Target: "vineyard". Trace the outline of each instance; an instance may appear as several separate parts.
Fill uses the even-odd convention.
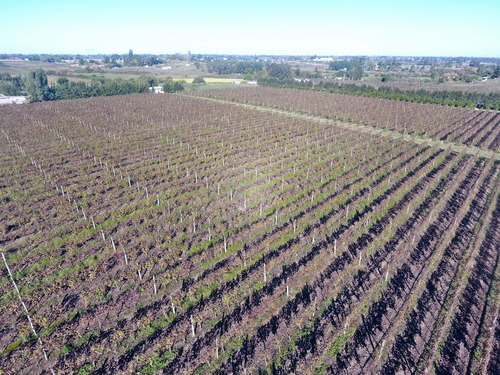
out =
[[[141,94],[0,107],[0,269],[0,374],[130,374],[362,374],[369,373],[392,374],[497,374],[500,367],[500,156],[500,113],[309,91],[251,88],[201,90],[182,95]]]
[[[230,88],[222,90],[207,90],[195,94],[262,106],[284,109],[344,121],[358,123],[408,134],[423,135],[444,141],[457,142],[464,145],[480,147],[484,149],[500,152],[500,113],[496,111],[468,109],[400,101],[312,91],[271,88],[260,88],[249,87],[236,90]]]

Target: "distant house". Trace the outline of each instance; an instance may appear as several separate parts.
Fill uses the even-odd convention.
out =
[[[151,89],[150,87],[150,92],[152,92],[156,94],[161,94],[159,93],[163,94],[164,93],[163,88],[162,86],[156,86]]]
[[[170,66],[166,66],[162,67],[162,70],[170,70],[173,68]]]
[[[6,96],[2,94],[0,94],[0,105],[15,104],[22,104],[27,102],[27,98],[23,96]]]
[[[257,85],[258,84],[257,81],[248,81],[247,84],[252,85]]]

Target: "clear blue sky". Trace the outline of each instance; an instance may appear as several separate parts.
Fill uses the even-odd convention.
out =
[[[130,48],[136,53],[192,53],[332,55],[404,55],[500,57],[500,0],[341,0],[284,1],[280,0],[227,1],[217,0],[153,0],[147,1],[75,0],[0,0],[0,53],[66,53],[70,54],[127,53]]]

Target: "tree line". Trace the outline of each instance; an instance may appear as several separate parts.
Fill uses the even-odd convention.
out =
[[[0,73],[0,94],[8,95],[10,96],[21,95],[24,85],[23,80],[21,76],[12,76],[8,72],[4,73]]]
[[[81,98],[103,96],[108,96],[129,94],[136,93],[144,93],[149,92],[149,86],[148,82],[140,80],[126,80],[114,79],[114,80],[102,78],[94,79],[88,84],[83,81],[79,81],[75,82],[69,81],[65,78],[59,78],[56,85],[51,89],[55,100]]]
[[[500,110],[500,93],[495,92],[485,93],[465,91],[432,90],[418,89],[418,90],[395,88],[384,85],[377,88],[370,85],[359,85],[352,83],[321,81],[313,85],[312,81],[296,81],[292,79],[279,79],[272,77],[266,77],[258,80],[259,85],[265,86],[304,89],[310,89],[335,93],[342,93],[346,94],[381,98],[404,101],[435,104],[462,107],[491,109],[496,110]]]
[[[207,62],[207,69],[209,73],[213,73],[221,75],[232,74],[253,74],[257,72],[262,71],[264,67],[263,63],[259,61],[245,61],[223,60],[215,60]]]
[[[26,75],[25,84],[25,88],[30,102],[82,98],[101,96],[108,96],[149,92],[150,83],[146,80],[140,79],[122,80],[118,79],[96,78],[92,79],[90,83],[83,81],[70,81],[66,78],[59,78],[56,85],[49,86],[46,73],[43,69],[38,69]]]
[[[16,76],[12,76],[8,73],[0,73],[0,93],[7,95],[27,95],[30,102],[35,102],[55,100],[83,98],[91,97],[121,95],[136,93],[147,93],[151,88],[159,83],[155,78],[143,76],[136,79],[124,80],[120,79],[94,78],[90,81],[71,81],[64,77],[59,78],[55,84],[49,85],[46,72],[42,69],[38,69],[29,73],[26,77]],[[183,82],[174,82],[169,76],[163,85],[164,92],[169,93],[179,91],[184,89]]]
[[[500,93],[491,92],[485,93],[466,91],[431,90],[419,89],[415,90],[411,89],[404,89],[383,85],[378,88],[368,85],[359,85],[346,83],[330,82],[325,82],[321,81],[314,89],[325,91],[343,93],[398,100],[415,102],[436,104],[460,107],[480,108],[500,110]]]

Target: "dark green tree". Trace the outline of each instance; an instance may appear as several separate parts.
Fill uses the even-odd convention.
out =
[[[23,80],[22,80],[21,76],[12,76],[7,72],[3,73],[0,73],[0,93],[7,95],[20,95],[22,90],[23,90],[24,84]]]
[[[48,85],[47,75],[43,69],[38,69],[29,73],[26,78],[26,90],[29,96],[29,100],[32,102],[36,102],[54,99],[54,93]]]
[[[13,82],[5,81],[1,81],[0,79],[0,94],[9,95],[7,96],[16,95],[20,95],[20,90],[17,89],[12,83]]]
[[[492,79],[495,79],[500,77],[500,65],[498,65],[495,69],[492,75],[491,76]]]
[[[68,79],[64,77],[59,77],[57,81],[57,85],[64,85],[69,83],[69,80]]]
[[[185,89],[183,85],[184,81],[173,81],[172,77],[167,77],[164,84],[163,85],[163,91],[166,93],[173,93],[177,91],[181,91]]]
[[[197,76],[199,77],[195,77],[192,82],[194,84],[202,84],[206,83],[203,77],[201,76]]]
[[[281,81],[284,80],[289,79],[292,77],[291,68],[290,66],[284,63],[280,64],[276,63],[270,63],[266,65],[266,69],[269,76],[270,77],[275,78]]]
[[[148,85],[147,86],[149,89],[149,87],[153,87],[158,85],[158,79],[152,76],[142,75],[139,78],[141,82],[143,82]]]
[[[361,66],[359,65],[357,65],[354,69],[351,75],[351,79],[352,78],[355,80],[360,80],[362,78],[363,74],[363,70]]]

